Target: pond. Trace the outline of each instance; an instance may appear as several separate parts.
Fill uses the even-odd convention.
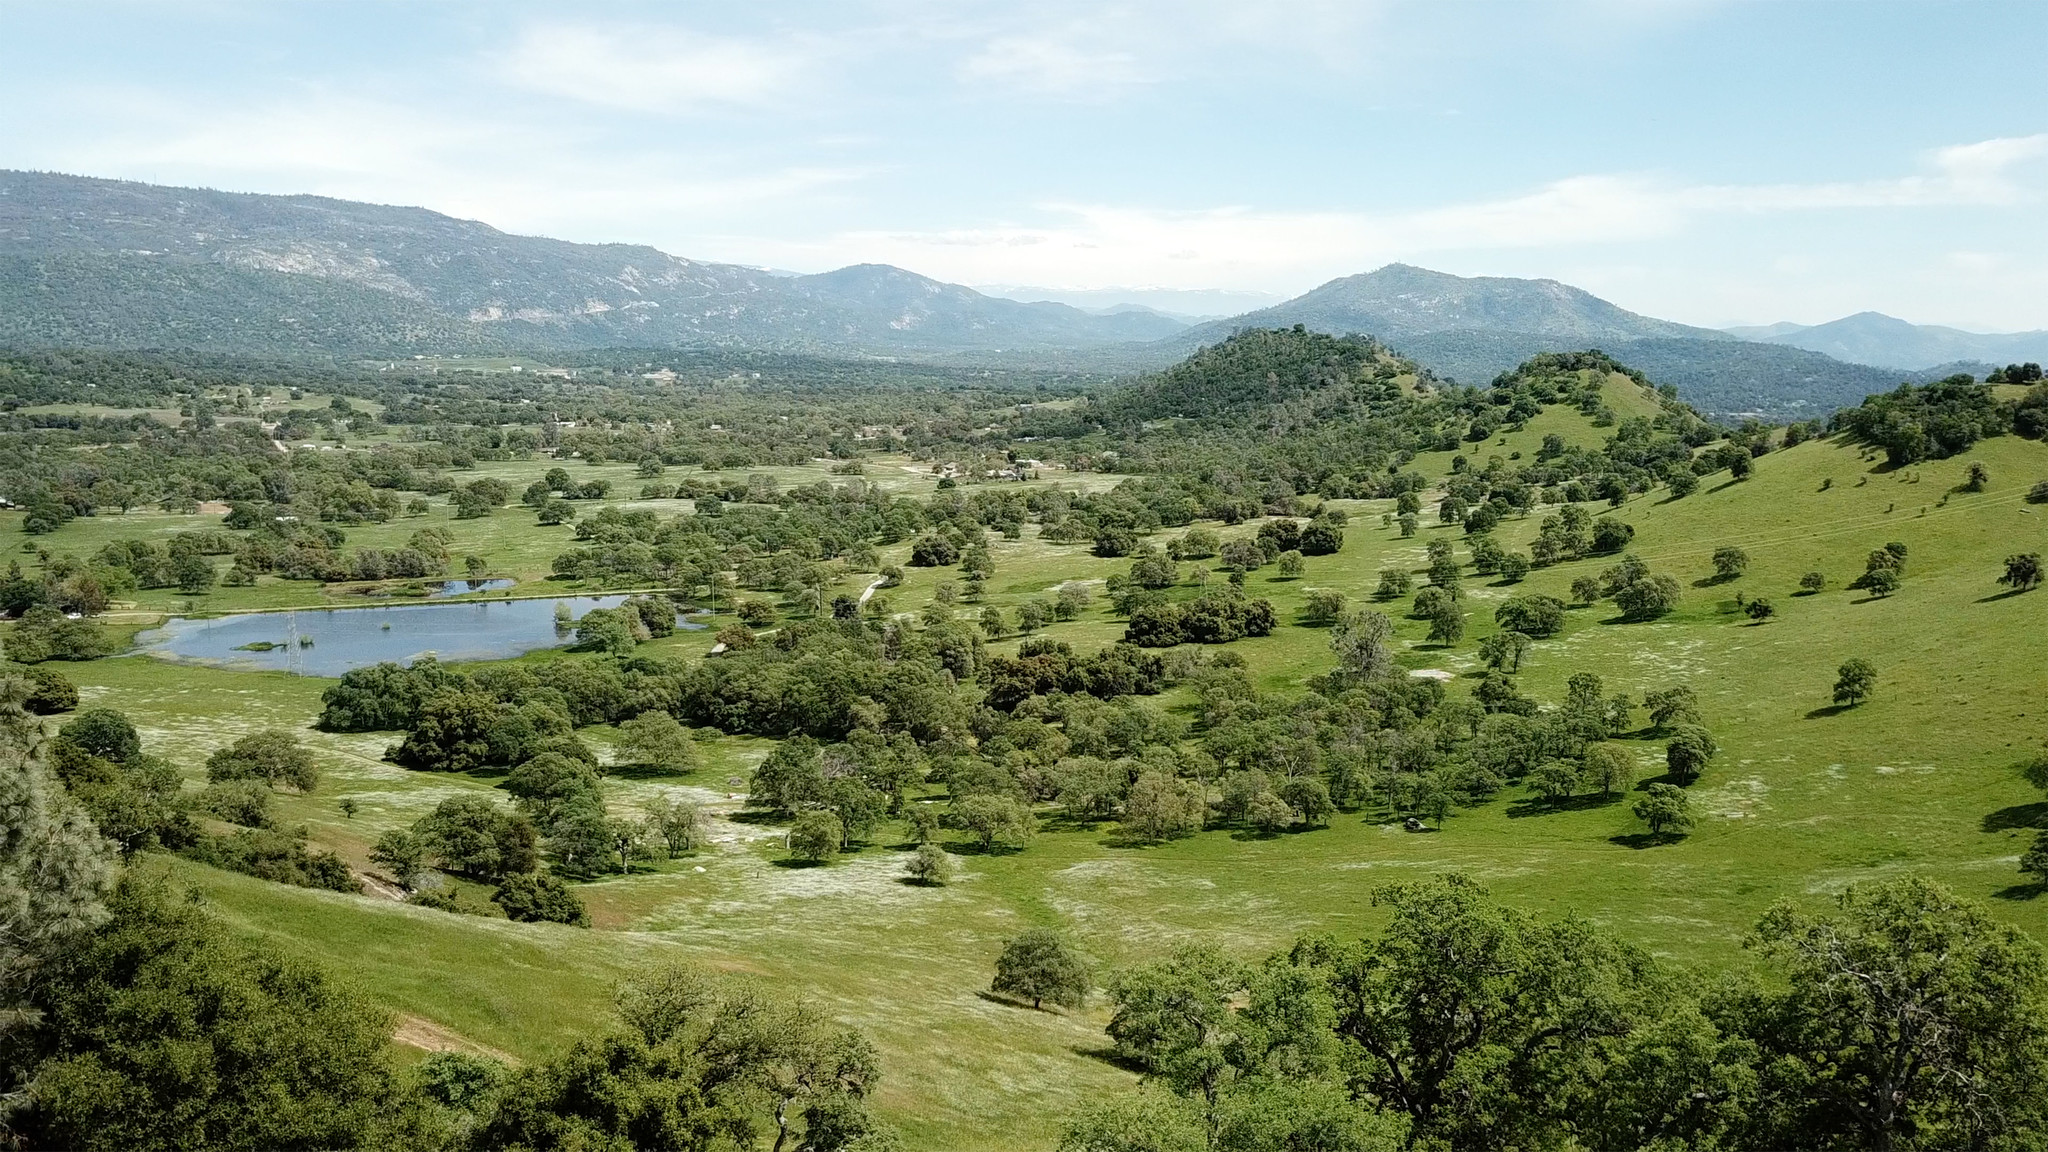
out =
[[[403,664],[430,653],[444,662],[508,659],[531,651],[567,645],[572,637],[556,628],[556,605],[566,605],[573,618],[624,602],[622,595],[317,609],[236,615],[210,619],[174,618],[137,636],[138,650],[146,654],[242,670],[278,670],[321,677],[337,677],[349,670],[385,661]],[[705,625],[683,619],[677,627],[693,630]]]

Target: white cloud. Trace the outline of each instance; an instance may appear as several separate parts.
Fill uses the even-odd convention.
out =
[[[1066,38],[1049,36],[1002,36],[993,40],[962,64],[958,74],[966,83],[1014,88],[1035,94],[1071,98],[1103,98],[1150,80],[1131,52],[1078,46]]]
[[[681,113],[772,105],[788,98],[817,58],[809,47],[792,42],[710,37],[670,27],[545,24],[526,27],[508,49],[487,59],[493,72],[506,83],[535,92],[610,107],[646,112]]]
[[[662,221],[723,212],[762,212],[869,174],[859,167],[753,161],[701,151],[687,154],[593,152],[581,146],[581,133],[540,120],[513,122],[501,117],[452,113],[428,115],[411,106],[308,92],[270,106],[237,111],[101,92],[98,99],[120,108],[121,129],[82,141],[60,138],[26,161],[33,166],[165,183],[231,187],[245,192],[310,193],[374,202],[418,205],[510,230],[588,241],[654,242]]]
[[[1072,289],[1139,282],[1181,289],[1215,285],[1292,293],[1318,281],[1396,260],[1422,260],[1450,253],[1566,250],[1671,238],[1719,215],[2024,205],[2041,200],[2048,135],[1992,140],[1938,150],[1920,173],[1884,180],[1803,184],[1688,184],[1642,175],[1584,175],[1557,180],[1520,195],[1401,212],[1263,211],[1240,207],[1174,210],[1095,204],[1054,203],[1041,206],[1046,222],[937,230],[863,230],[781,247],[773,260],[803,267],[871,260],[900,264],[942,278],[973,283],[1025,283]]]
[[[1673,199],[1695,210],[1761,211],[2011,205],[2039,198],[2043,188],[2043,165],[2032,163],[2048,157],[2048,133],[2019,137],[2005,137],[1937,149],[1928,157],[1927,171],[1893,179],[1797,185],[1707,185],[1675,191]]]

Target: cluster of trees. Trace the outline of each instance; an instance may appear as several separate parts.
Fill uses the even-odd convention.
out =
[[[111,639],[96,621],[83,616],[73,618],[57,606],[45,603],[32,606],[23,612],[18,622],[7,631],[3,644],[6,657],[15,663],[29,665],[51,660],[81,661],[111,655],[116,648]]]
[[[30,686],[11,677],[0,683],[0,808],[10,815],[0,846],[0,1074],[8,1088],[0,1138],[21,1146],[101,1150],[168,1147],[501,1149],[593,1147],[695,1148],[776,1143],[823,1152],[883,1152],[898,1146],[867,1105],[881,1072],[871,1045],[804,1003],[672,965],[642,973],[618,991],[617,1024],[555,1058],[514,1070],[488,1059],[442,1052],[409,1071],[391,1048],[392,1019],[353,989],[214,920],[202,903],[134,872],[115,880],[119,851],[96,824],[89,775],[99,761],[137,772],[144,757],[132,726],[116,713],[81,712],[53,742],[21,704]],[[548,877],[516,872],[532,849],[510,820],[444,806],[423,823],[437,854],[506,875],[497,898],[515,918],[540,918],[563,895]],[[290,737],[264,732],[221,750],[207,764],[215,783],[312,784],[312,765]]]
[[[1963,373],[1923,386],[1903,384],[1893,392],[1870,396],[1858,407],[1842,409],[1832,416],[1831,427],[1883,450],[1893,466],[1955,456],[1979,441],[2014,430],[2023,405],[2028,417],[2023,431],[2039,437],[2048,426],[2036,413],[2048,410],[2048,390],[2038,386],[2024,403],[2000,402],[1988,386]]]
[[[1206,592],[1190,600],[1177,602],[1162,600],[1138,604],[1130,610],[1124,641],[1142,647],[1169,647],[1184,643],[1223,644],[1247,637],[1269,636],[1278,622],[1272,603],[1262,598],[1247,598],[1233,585]]]
[[[1374,898],[1391,916],[1383,931],[1353,942],[1315,935],[1252,964],[1199,944],[1112,977],[1106,991],[1114,1007],[1107,1031],[1119,1055],[1145,1069],[1144,1087],[1074,1117],[1061,1143],[1062,1152],[1252,1152],[1280,1148],[1348,1149],[1570,1147],[1621,1152],[1647,1148],[2032,1148],[2048,1137],[2048,967],[2031,939],[1936,885],[1912,878],[1850,888],[1822,914],[1781,903],[1759,920],[1749,944],[1757,965],[1710,981],[1677,970],[1580,918],[1546,920],[1496,904],[1478,885],[1456,875],[1380,889]]]
[[[1161,656],[1121,644],[1086,655],[1077,655],[1065,642],[1037,639],[1022,642],[1015,656],[992,656],[979,673],[986,705],[1013,714],[1021,704],[1035,696],[1083,694],[1106,700],[1120,696],[1156,694],[1166,679],[1165,662]]]
[[[900,1146],[869,1106],[882,1072],[871,1044],[804,1002],[672,964],[639,974],[617,991],[615,1022],[556,1057],[514,1070],[490,1058],[441,1052],[410,1068],[393,1051],[391,1017],[357,991],[307,964],[234,933],[180,894],[130,875],[111,887],[103,871],[51,886],[49,871],[7,871],[0,883],[64,918],[39,924],[30,948],[17,949],[9,933],[9,973],[35,975],[8,986],[8,1042],[0,1057],[14,1093],[0,1131],[22,1146],[101,1150],[184,1147],[301,1148],[383,1147],[476,1152],[540,1148],[629,1147],[676,1150],[775,1143],[822,1152],[886,1152]],[[66,829],[72,858],[91,860],[90,824]]]
[[[169,850],[218,867],[293,886],[356,892],[361,886],[344,861],[330,851],[308,851],[304,827],[280,827],[271,808],[277,791],[308,792],[317,787],[319,775],[310,753],[289,732],[269,731],[254,733],[216,751],[206,763],[208,784],[197,795],[184,790],[177,766],[144,751],[137,731],[125,715],[111,708],[90,708],[73,715],[49,744],[49,758],[56,775],[123,859],[152,848]],[[204,831],[201,816],[238,826],[227,834]]]
[[[1882,597],[1892,594],[1903,584],[1908,550],[1903,542],[1891,542],[1867,555],[1865,573],[1851,584],[1852,588],[1867,590],[1875,596]]]

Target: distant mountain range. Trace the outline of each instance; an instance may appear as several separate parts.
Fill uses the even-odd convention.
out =
[[[1962,362],[2010,363],[2048,361],[2048,330],[2005,334],[1980,334],[1942,326],[1915,324],[1876,312],[1866,311],[1820,325],[1775,324],[1759,328],[1731,328],[1724,331],[1745,339],[1806,349],[1842,360],[1907,370],[1926,369]]]
[[[1672,383],[1695,406],[1718,415],[1757,413],[1782,418],[1821,415],[1917,375],[1841,360],[1807,349],[1744,339],[1731,333],[1642,316],[1558,281],[1488,277],[1466,278],[1395,263],[1369,273],[1334,280],[1292,300],[1242,316],[1190,328],[1160,343],[1183,353],[1245,327],[1302,326],[1330,333],[1369,332],[1438,374],[1481,385],[1539,352],[1600,348],[1661,383]]]
[[[1819,415],[1906,380],[2013,360],[2048,360],[2048,332],[1988,337],[1865,313],[1821,326],[1718,331],[1642,316],[1558,281],[1459,277],[1401,264],[1331,281],[1299,297],[1237,316],[1199,323],[1160,305],[1229,295],[1185,293],[1118,301],[1093,293],[1065,293],[1066,303],[987,294],[885,265],[857,265],[813,276],[686,259],[640,245],[592,245],[516,235],[430,211],[312,197],[240,194],[41,173],[0,171],[0,345],[187,349],[239,353],[357,356],[702,346],[960,361],[1006,361],[1115,372],[1157,369],[1245,327],[1303,327],[1332,334],[1369,333],[1445,377],[1481,385],[1537,352],[1601,348],[1715,414]]]
[[[1058,303],[1028,303],[993,297],[884,265],[859,265],[807,277],[684,259],[641,245],[583,245],[513,234],[429,211],[311,197],[239,194],[36,173],[0,172],[0,343],[107,347],[181,346],[228,351],[305,351],[380,354],[729,342],[759,347],[891,354],[1070,348],[1154,340],[1184,328],[1183,323],[1145,310],[1099,315]]]

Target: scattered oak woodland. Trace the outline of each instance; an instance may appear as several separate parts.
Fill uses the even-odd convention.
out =
[[[2034,1148],[2048,1137],[2038,893],[2048,876],[2040,552],[2048,505],[2048,389],[2032,364],[1884,392],[1822,420],[1718,423],[1603,353],[1541,354],[1479,389],[1441,379],[1371,338],[1248,330],[1137,380],[726,354],[587,353],[559,374],[54,351],[0,356],[0,536],[18,546],[0,585],[6,837],[0,840],[0,949],[8,1130],[29,1147],[211,1147],[1341,1149]],[[620,603],[559,619],[561,647],[493,663],[377,663],[329,681],[124,655],[163,616],[404,602],[456,579],[515,582],[475,596],[618,592]]]

